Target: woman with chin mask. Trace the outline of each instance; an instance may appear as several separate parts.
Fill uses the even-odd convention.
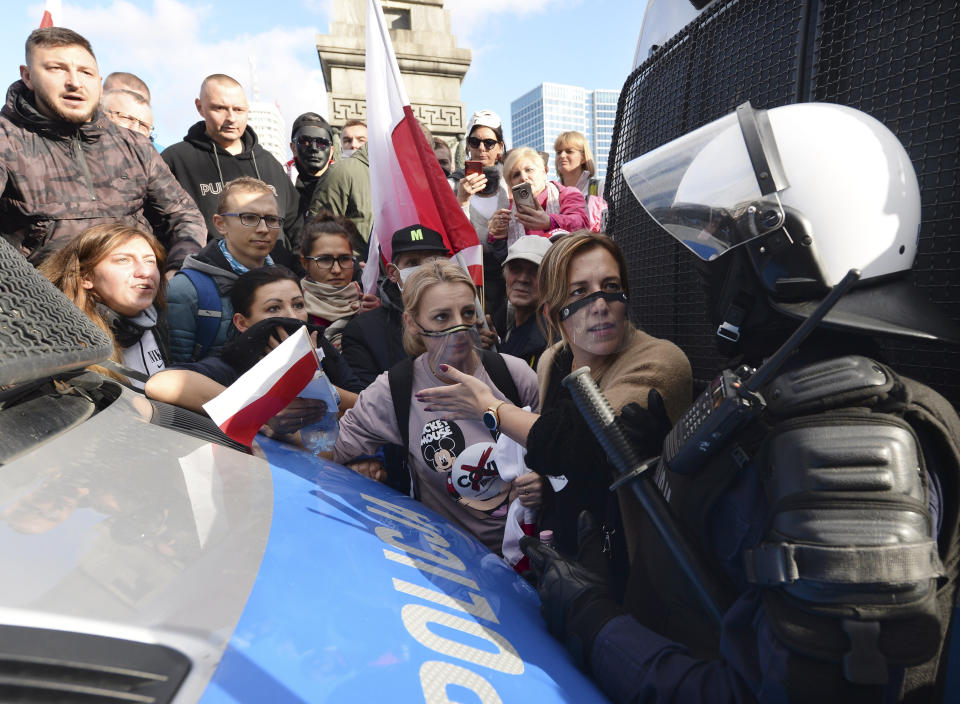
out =
[[[301,261],[307,276],[301,282],[310,323],[326,326],[324,336],[339,350],[342,333],[347,324],[357,313],[377,307],[380,301],[373,294],[363,294],[358,283],[354,280],[357,267],[348,232],[333,217],[321,213],[304,226],[301,237]]]
[[[484,172],[466,174],[457,182],[456,193],[458,201],[474,227],[483,248],[484,262],[484,293],[487,311],[498,310],[505,297],[505,286],[501,269],[506,253],[506,245],[500,246],[496,238],[491,237],[489,232],[490,220],[498,210],[508,208],[510,201],[508,192],[501,175],[501,166],[505,150],[501,119],[496,113],[486,110],[474,112],[467,125],[466,152],[468,161],[480,161]]]
[[[394,390],[401,385],[382,373],[359,396],[354,407],[343,416],[333,459],[372,479],[385,482],[388,473],[374,454],[383,444],[400,445],[408,466],[414,497],[478,538],[496,553],[501,550],[509,500],[522,492],[522,505],[537,509],[543,482],[539,476],[530,473],[511,482],[502,480],[492,454],[496,435],[477,418],[459,423],[415,400],[418,390],[448,382],[451,371],[474,380],[498,403],[506,403],[506,393],[498,387],[480,354],[475,328],[479,313],[475,305],[476,290],[468,273],[452,262],[436,260],[416,267],[403,285],[403,345],[411,357],[410,398],[396,398],[396,404],[410,404],[404,439],[395,405]],[[519,358],[502,356],[503,374],[509,375],[523,404],[537,409],[536,377],[531,369]]]
[[[123,224],[100,224],[87,229],[50,257],[39,268],[40,272],[62,291],[98,326],[110,336],[114,344],[114,352],[110,359],[132,373],[122,378],[115,372],[106,373],[127,382],[141,390],[146,378],[163,369],[168,358],[166,325],[161,313],[165,310],[163,269],[166,256],[163,247],[153,235]]]

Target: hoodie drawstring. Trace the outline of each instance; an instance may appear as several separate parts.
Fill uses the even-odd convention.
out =
[[[213,153],[221,187],[222,189],[225,185],[219,160],[217,143],[213,143]],[[251,150],[251,155],[257,179],[262,180],[256,160],[255,151]]]
[[[217,146],[214,142],[213,147],[213,153],[221,187],[221,193],[222,189],[225,185],[223,178],[218,155]]]
[[[251,155],[256,174],[256,175],[259,180],[263,180],[260,175],[255,155],[255,151],[251,150]]]

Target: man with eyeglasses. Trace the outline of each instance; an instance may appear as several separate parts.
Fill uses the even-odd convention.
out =
[[[85,229],[106,222],[123,223],[155,234],[167,249],[167,272],[176,270],[187,255],[199,251],[208,238],[203,219],[194,202],[174,178],[148,140],[111,122],[99,107],[101,92],[98,64],[87,39],[64,27],[45,27],[32,32],[26,42],[26,63],[20,67],[21,79],[10,85],[5,105],[0,112],[0,216],[4,238],[36,265]]]
[[[195,101],[196,107],[203,120],[190,127],[183,141],[170,146],[162,152],[162,157],[176,178],[193,197],[206,221],[210,238],[219,239],[220,233],[213,221],[219,199],[227,182],[242,177],[253,177],[270,185],[277,199],[279,211],[285,218],[281,243],[293,251],[298,243],[302,219],[298,217],[299,195],[278,160],[261,146],[254,131],[247,124],[248,104],[242,85],[232,77],[222,74],[213,74],[203,80],[199,96]],[[277,252],[278,263],[298,267],[288,252]]]
[[[152,111],[148,102],[137,93],[126,89],[112,89],[104,92],[99,106],[111,121],[121,127],[131,130],[152,140],[153,118]]]
[[[293,123],[290,146],[293,154],[296,173],[295,186],[299,194],[299,204],[298,213],[302,216],[310,206],[315,191],[324,181],[329,171],[333,141],[331,127],[324,118],[314,112],[308,112],[299,116]]]
[[[229,295],[235,280],[244,272],[275,263],[271,254],[282,231],[285,217],[278,215],[278,204],[270,185],[251,177],[242,177],[227,183],[219,197],[213,224],[221,238],[211,242],[198,253],[187,258],[180,272],[171,280],[167,294],[171,357],[174,362],[191,362],[219,352],[224,343],[237,332],[232,325],[233,312]]]

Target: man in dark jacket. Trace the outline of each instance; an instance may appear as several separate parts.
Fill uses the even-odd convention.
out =
[[[315,189],[313,198],[309,208],[309,214],[313,215],[325,208],[336,215],[346,216],[353,221],[366,244],[369,240],[373,222],[373,209],[370,182],[370,173],[367,143],[352,154],[352,156],[337,163],[332,167],[322,187]],[[359,254],[365,260],[368,252],[364,251]]]
[[[213,221],[219,197],[226,183],[241,176],[254,177],[270,185],[277,198],[280,213],[285,219],[284,233],[287,247],[293,250],[298,244],[301,221],[298,217],[299,195],[279,162],[259,144],[256,134],[247,124],[248,103],[242,87],[236,80],[223,74],[214,74],[204,79],[195,107],[204,119],[191,127],[182,142],[169,146],[161,155],[178,181],[194,199],[205,219],[210,239],[220,239]],[[289,264],[284,258],[278,258],[278,263]]]
[[[495,329],[502,332],[502,340],[499,349],[501,353],[512,355],[524,359],[534,370],[547,345],[543,334],[538,312],[540,297],[538,282],[539,267],[544,255],[551,245],[550,239],[536,235],[524,235],[509,247],[503,268],[506,285],[507,302],[493,315]]]
[[[89,226],[117,221],[155,233],[168,250],[167,270],[176,270],[187,255],[200,250],[208,236],[200,213],[184,189],[177,183],[147,138],[112,124],[98,107],[101,92],[98,66],[88,41],[68,28],[52,27],[35,30],[26,41],[26,64],[20,67],[21,79],[9,88],[5,105],[0,112],[0,219],[3,236],[36,264]]]
[[[448,253],[440,233],[417,224],[397,231],[392,238],[392,262],[387,265],[387,277],[382,281],[379,292],[382,305],[369,311],[356,316],[345,326],[341,342],[341,354],[366,387],[379,375],[407,356],[402,343],[402,321],[403,305],[400,292],[403,280],[418,266],[438,259],[447,259]]]

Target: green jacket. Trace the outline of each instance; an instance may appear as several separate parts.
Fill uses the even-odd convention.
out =
[[[373,208],[369,174],[369,163],[367,145],[365,144],[350,157],[331,166],[327,177],[322,184],[317,186],[308,210],[308,215],[313,216],[322,209],[328,209],[336,215],[344,215],[354,222],[365,242],[369,241],[373,220]]]

